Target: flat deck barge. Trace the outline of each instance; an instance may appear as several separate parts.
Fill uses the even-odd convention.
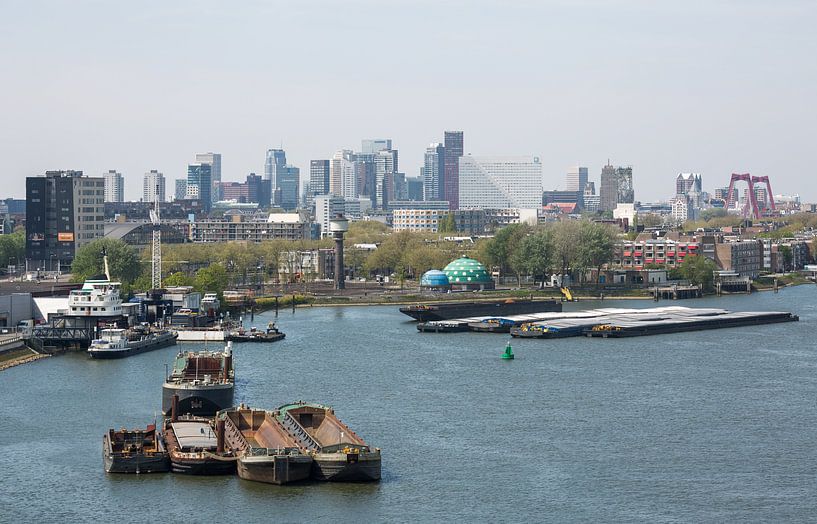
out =
[[[401,307],[399,311],[421,322],[448,320],[469,317],[487,317],[525,314],[547,312],[559,312],[563,309],[561,302],[550,300],[520,300],[506,299],[508,300],[455,302],[419,304]]]

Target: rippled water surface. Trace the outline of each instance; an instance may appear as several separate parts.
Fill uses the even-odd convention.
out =
[[[245,482],[235,477],[196,478],[173,475],[111,476],[102,471],[101,440],[106,428],[146,426],[160,409],[162,378],[177,349],[168,348],[116,361],[92,361],[80,353],[46,359],[0,372],[0,505],[0,521],[159,521],[170,522],[257,521],[310,522],[433,521],[753,521],[812,520],[817,513],[817,414],[817,288],[804,286],[780,292],[658,304],[721,307],[737,310],[788,310],[800,315],[801,322],[629,339],[514,340],[515,361],[500,360],[507,337],[487,334],[422,334],[394,307],[313,308],[282,312],[278,322],[287,340],[269,345],[236,344],[236,401],[269,409],[298,398],[333,404],[338,415],[370,443],[383,449],[383,480],[378,484],[312,484],[284,487]],[[652,307],[651,301],[604,301],[604,307]],[[598,307],[601,303],[568,304],[567,309]],[[264,326],[271,314],[257,315],[255,325]]]

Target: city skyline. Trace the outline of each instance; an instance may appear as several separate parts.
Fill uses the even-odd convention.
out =
[[[435,5],[435,18],[408,2],[374,10],[371,2],[354,2],[342,8],[324,4],[289,7],[201,5],[195,9],[149,2],[123,21],[112,7],[91,3],[49,4],[49,17],[40,16],[39,4],[12,4],[0,24],[15,52],[0,53],[7,81],[2,85],[5,132],[0,148],[7,165],[2,177],[7,182],[57,169],[78,169],[98,177],[112,168],[126,175],[126,199],[138,194],[141,174],[155,167],[171,181],[181,177],[196,152],[217,151],[224,156],[223,179],[241,182],[250,172],[263,173],[264,151],[281,146],[305,183],[309,160],[330,158],[337,149],[356,149],[361,137],[390,137],[400,151],[402,171],[412,176],[421,168],[427,144],[440,140],[440,129],[462,129],[466,135],[466,155],[535,155],[541,158],[546,186],[560,187],[567,166],[587,166],[594,181],[608,156],[618,165],[633,165],[639,201],[667,199],[666,181],[680,172],[702,173],[710,189],[727,183],[731,172],[774,177],[776,192],[801,194],[805,201],[817,200],[817,187],[801,185],[817,124],[807,87],[817,81],[817,68],[810,59],[817,37],[809,30],[817,5],[793,1],[764,5],[692,3],[661,6],[638,1],[610,3],[588,1],[514,5],[480,1],[478,9],[462,9],[453,4]],[[329,89],[318,78],[341,75],[347,58],[365,53],[371,41],[386,41],[397,69],[372,81],[353,78]],[[223,72],[195,85],[189,82],[203,56],[221,65]],[[282,54],[267,51],[295,38],[297,29],[308,24],[317,37]],[[498,18],[503,20],[488,42],[475,28]],[[287,20],[271,38],[264,37],[264,19]],[[180,37],[193,27],[215,36],[193,42]],[[360,29],[340,39],[338,16]],[[23,187],[16,183],[8,196],[23,197]],[[441,58],[430,65],[422,58],[436,54]],[[417,37],[417,24],[423,25],[426,37]],[[397,17],[403,24],[384,23]]]

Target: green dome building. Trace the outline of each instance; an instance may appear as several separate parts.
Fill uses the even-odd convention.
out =
[[[462,257],[453,261],[446,266],[443,271],[447,276],[452,289],[473,290],[494,289],[495,285],[493,280],[490,274],[482,264],[476,260],[466,257]]]

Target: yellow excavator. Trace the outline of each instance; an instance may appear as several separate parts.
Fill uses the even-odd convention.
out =
[[[573,301],[573,297],[571,292],[570,292],[569,288],[565,287],[560,287],[561,292],[567,301]]]

